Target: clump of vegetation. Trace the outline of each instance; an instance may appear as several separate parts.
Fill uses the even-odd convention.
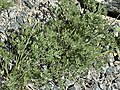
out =
[[[8,40],[5,42],[0,42],[0,75],[7,78],[7,79],[3,87],[9,90],[25,90],[26,87],[28,83],[33,83],[36,88],[38,88],[41,86],[45,85],[48,90],[50,86],[49,82],[53,82],[55,85],[59,86],[61,90],[65,90],[65,80],[67,79],[72,80],[76,80],[75,79],[77,75],[81,75],[81,72],[85,72],[86,71],[91,67],[94,62],[97,62],[95,66],[97,68],[105,64],[107,56],[108,53],[112,51],[115,45],[115,41],[113,35],[113,33],[107,30],[108,26],[106,21],[104,21],[101,16],[100,18],[101,13],[102,13],[100,8],[99,13],[96,13],[87,11],[83,14],[80,14],[80,12],[79,7],[77,7],[73,0],[61,0],[57,7],[53,7],[48,3],[49,8],[48,9],[49,14],[50,12],[51,17],[46,23],[42,23],[42,21],[33,25],[33,26],[24,25],[20,30],[12,32],[9,32]],[[45,16],[47,16],[47,12],[46,14],[44,13]],[[105,47],[109,45],[109,48]],[[12,64],[11,66],[10,68],[10,64]],[[94,8],[96,7],[95,5]]]
[[[0,0],[0,9],[7,9],[12,6],[13,6],[13,2],[10,0]]]

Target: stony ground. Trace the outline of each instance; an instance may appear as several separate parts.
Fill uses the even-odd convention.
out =
[[[66,90],[120,90],[120,63],[119,58],[116,62],[114,55],[111,53],[108,57],[108,62],[103,68],[101,71],[97,72],[93,64],[93,66],[85,76],[81,78],[82,77],[78,77],[78,79],[82,79],[84,82],[81,84],[84,86],[79,86],[76,82],[67,80],[66,85],[67,86]],[[41,0],[32,0],[26,1],[28,0],[24,0],[20,2],[19,1],[21,0],[16,1],[15,3],[18,5],[13,7],[8,10],[0,11],[0,31],[1,41],[5,41],[3,40],[7,39],[6,36],[7,35],[6,32],[7,29],[16,30],[21,27],[21,25],[25,24],[27,25],[31,25],[34,23],[31,23],[31,18],[34,18],[38,22],[43,19],[43,15],[39,10],[40,1]],[[112,24],[112,26],[113,28],[119,26],[120,26],[120,23],[118,19],[117,21]],[[50,89],[55,90],[59,90],[59,87],[54,86]],[[1,83],[4,81],[1,76],[0,79]],[[106,18],[108,18],[112,21],[111,22],[115,19],[108,17]],[[46,90],[44,88],[44,86],[42,90]],[[46,21],[47,19],[49,17],[46,17]],[[31,86],[32,88],[32,85],[28,85]],[[53,3],[53,2],[54,1],[50,2]],[[28,89],[31,90],[33,89]],[[44,9],[43,7],[42,9]],[[33,90],[35,90],[34,88]]]

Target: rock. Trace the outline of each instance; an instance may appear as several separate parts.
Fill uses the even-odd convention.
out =
[[[114,66],[113,61],[114,63],[114,58],[113,53],[110,53],[108,56],[108,62],[109,66]]]
[[[99,84],[99,88],[103,90],[106,90],[106,86],[104,84],[100,83]]]
[[[71,81],[67,79],[65,83],[66,87],[66,90],[72,90],[69,88],[74,88],[74,81]]]
[[[74,84],[75,90],[81,90],[81,88],[79,84],[76,83]]]
[[[17,21],[19,25],[23,25],[24,21],[22,17],[18,16],[16,16],[16,21]]]
[[[10,29],[16,30],[20,30],[19,29],[21,26],[16,22],[11,22],[11,26]]]
[[[76,90],[74,86],[74,84],[73,84],[69,86],[68,86],[67,90]]]
[[[117,89],[120,90],[120,81],[117,81]]]
[[[118,13],[119,15],[120,11],[120,0],[110,0],[112,1],[107,1],[108,9],[108,11],[116,13]]]
[[[117,18],[117,17],[120,13],[120,0],[94,0],[97,2],[97,6],[98,6],[100,2],[102,6],[103,5],[106,5],[107,6],[107,10],[108,14],[107,15],[114,18]],[[86,7],[88,6],[84,5],[83,0],[77,0],[80,4],[81,7],[86,9],[88,9],[88,8],[84,8]],[[120,17],[118,17],[119,20],[120,18]],[[89,9],[90,7],[91,8],[90,6]]]
[[[100,87],[99,88],[97,81],[96,83],[95,81],[94,88],[93,90],[101,90]]]
[[[116,18],[117,18],[117,17],[120,13],[120,0],[95,0],[100,3],[108,5],[107,6],[108,16],[110,16]],[[119,18],[120,20],[120,17]]]
[[[106,75],[112,75],[110,74],[114,73],[114,67],[108,67],[106,70]]]
[[[29,90],[36,90],[34,85],[31,83],[30,83],[26,85],[26,89]]]
[[[33,6],[30,1],[31,0],[23,0],[23,1],[27,8],[28,7],[30,10],[31,8],[32,10]]]
[[[54,85],[54,86],[52,90],[60,90],[58,86]]]

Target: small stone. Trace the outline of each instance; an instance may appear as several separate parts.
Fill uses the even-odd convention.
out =
[[[31,9],[33,8],[33,6],[30,2],[29,0],[23,0],[23,1],[28,8]]]
[[[112,75],[110,74],[114,73],[114,68],[112,67],[108,67],[106,70],[106,74],[108,75]]]
[[[117,81],[117,89],[120,90],[120,81]]]
[[[76,83],[74,84],[75,90],[81,90],[80,85]]]
[[[66,87],[67,90],[72,90],[67,88],[73,88],[74,84],[74,82],[67,79],[65,83]]]
[[[74,86],[74,84],[69,86],[68,86],[67,90],[76,90]]]
[[[97,81],[96,83],[95,81],[94,88],[93,90],[101,90],[100,87],[99,88]]]
[[[22,17],[18,16],[16,16],[16,20],[20,26],[21,25],[24,23],[24,22]]]
[[[53,88],[53,90],[60,90],[58,86],[57,88],[56,84]]]

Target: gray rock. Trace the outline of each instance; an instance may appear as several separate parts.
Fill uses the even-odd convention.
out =
[[[33,6],[30,1],[31,0],[23,0],[24,4],[30,9],[34,8],[33,7]]]
[[[114,73],[114,67],[108,67],[106,70],[106,75],[112,75],[110,74]]]
[[[94,89],[92,90],[101,90],[99,86],[98,87],[98,82],[95,82],[94,87]]]
[[[60,90],[58,86],[57,88],[56,84],[53,88],[53,90]]]
[[[74,81],[71,81],[67,79],[65,83],[66,87],[66,90],[69,86],[71,86],[69,87],[74,86]]]
[[[10,29],[14,30],[12,31],[19,30],[20,26],[21,28],[20,24],[17,24],[19,23],[15,21],[11,21],[9,26],[8,26],[7,30],[12,30]]]
[[[16,20],[20,26],[21,25],[25,22],[24,21],[23,18],[19,16],[16,16]]]
[[[117,81],[117,89],[120,90],[120,81]]]
[[[0,87],[4,82],[5,84],[5,78],[4,78],[0,76]],[[1,72],[0,71],[0,73],[1,73]]]
[[[102,83],[100,84],[98,85],[100,85],[99,88],[103,90],[106,90],[106,86]]]
[[[81,90],[81,88],[79,84],[76,83],[74,84],[75,90]]]
[[[68,86],[67,90],[76,90],[74,86],[74,84],[69,86]]]
[[[103,4],[106,4],[107,5],[107,9],[108,11],[113,13],[114,14],[120,14],[120,0],[97,0],[95,1],[99,2]]]

